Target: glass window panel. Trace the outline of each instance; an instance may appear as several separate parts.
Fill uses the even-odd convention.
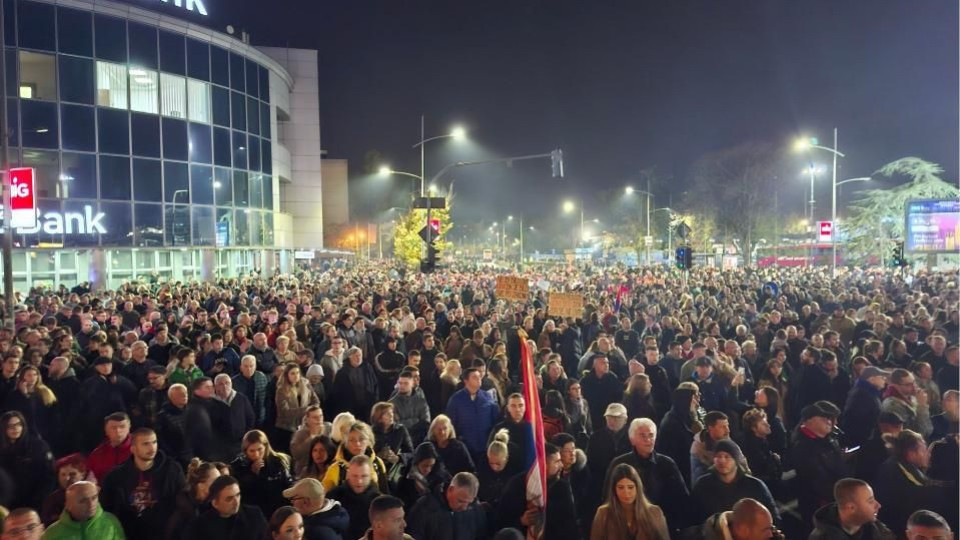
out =
[[[157,160],[141,159],[133,159],[133,179],[134,199],[139,202],[160,202],[162,199],[162,185],[161,162]]]
[[[125,271],[129,272],[133,267],[133,254],[131,251],[123,250],[110,251],[111,265],[111,270],[115,272],[118,271]],[[111,205],[117,205],[117,203],[107,203]],[[102,211],[107,212],[102,207]]]
[[[103,108],[98,108],[98,132],[99,148],[100,152],[129,155],[129,113],[125,111]]]
[[[95,16],[94,24],[95,28],[95,53],[97,58],[119,62],[127,62],[126,21],[120,19],[99,14]]]
[[[235,168],[244,169],[248,169],[247,160],[246,136],[243,132],[233,131],[233,163]]]
[[[86,215],[94,216],[97,212],[97,206],[95,201],[87,201],[67,200],[63,202],[63,218],[64,246],[94,246],[98,245],[99,235],[95,234],[89,234],[85,227],[81,226],[85,220]]]
[[[272,144],[270,139],[261,139],[261,170],[267,174],[272,174]]]
[[[161,71],[182,75],[186,75],[185,44],[184,35],[164,31],[160,30],[159,35],[160,61],[160,67]]]
[[[246,93],[254,97],[259,97],[259,66],[254,62],[250,60],[246,60]]]
[[[90,57],[93,53],[93,39],[92,16],[90,12],[71,9],[60,6],[57,10],[58,24],[58,43],[60,52]]]
[[[134,211],[134,245],[141,247],[155,247],[163,245],[163,210],[161,205],[157,204],[135,204]]]
[[[189,120],[197,122],[210,123],[211,119],[210,100],[210,87],[209,83],[192,79],[188,79],[188,102]]]
[[[18,107],[19,99],[7,99],[7,125],[9,136],[9,144],[11,147],[15,147],[19,145],[19,116]]]
[[[230,127],[230,94],[229,90],[217,86],[213,86],[212,91],[212,119],[214,124],[226,127]]]
[[[186,204],[190,203],[189,182],[188,167],[186,163],[170,162],[168,161],[164,163],[164,200],[169,203]]]
[[[245,88],[245,61],[243,57],[234,53],[230,53],[230,64],[231,86],[232,89],[238,91],[243,92]]]
[[[92,60],[61,55],[58,57],[60,97],[61,101],[89,104],[94,104],[95,71]]]
[[[190,139],[189,143],[190,157],[190,161],[205,163],[211,163],[212,159],[211,134],[211,130],[210,126],[193,123],[189,123],[189,135]]]
[[[229,56],[227,51],[217,46],[210,46],[211,79],[213,83],[226,87],[230,87],[229,72]]]
[[[130,79],[129,83],[130,89],[130,106],[131,110],[145,113],[158,114],[159,110],[159,80],[157,72],[138,66],[131,66],[129,70]]]
[[[35,177],[37,198],[59,198],[61,191],[59,178],[61,173],[60,169],[59,156],[56,151],[29,150],[23,150],[23,158],[21,165],[25,167],[31,167],[35,168]]]
[[[198,165],[191,165],[190,169],[191,179],[191,200],[192,204],[213,204],[214,200],[214,194],[213,171],[210,166]]]
[[[266,102],[270,102],[269,74],[269,70],[261,65],[259,68],[260,98],[260,99]]]
[[[106,233],[100,235],[102,246],[133,246],[133,228],[132,207],[131,203],[107,202],[102,202],[99,209],[103,214],[102,223]],[[128,269],[132,268],[132,253],[128,251],[114,252],[114,256],[122,253],[123,259],[114,262],[113,269],[120,268]]]
[[[248,138],[248,151],[249,169],[252,171],[260,171],[261,166],[260,161],[260,152],[261,146],[259,138],[251,134]]]
[[[260,103],[260,131],[262,136],[267,138],[271,137],[270,107],[267,103]]]
[[[172,75],[165,73],[161,73],[160,77],[161,97],[161,115],[179,118],[186,118],[186,79],[183,77]]]
[[[170,246],[189,246],[191,242],[190,221],[190,207],[187,205],[172,205],[168,204],[164,205],[165,227],[165,236],[166,244]]]
[[[247,98],[247,109],[248,131],[254,134],[260,134],[259,103],[255,98]]]
[[[193,232],[192,230],[193,245],[202,246],[211,246],[215,245],[215,235],[216,231],[215,227],[214,210],[213,206],[192,206],[192,218]]]
[[[262,184],[261,175],[252,173],[249,175],[250,197],[249,206],[252,208],[258,208],[262,207]]]
[[[56,252],[30,252],[31,262],[31,271],[35,274],[42,274],[54,272],[56,268],[55,265]]]
[[[22,143],[24,147],[49,148],[57,148],[59,139],[58,132],[58,112],[56,103],[31,100],[21,100]]]
[[[235,245],[234,214],[233,209],[223,208],[216,208],[216,247],[223,247]]]
[[[131,197],[131,192],[130,159],[127,157],[100,155],[100,167],[99,171],[100,185],[100,199],[106,199],[130,201]]]
[[[97,61],[96,72],[97,105],[116,108],[127,109],[127,94],[128,88],[127,69],[124,65],[100,61]]]
[[[188,76],[205,81],[210,81],[210,63],[209,46],[207,43],[188,38],[187,45]]]
[[[55,7],[50,4],[25,1],[20,1],[17,8],[19,32],[19,47],[55,51],[56,34],[52,31],[55,27]]]
[[[97,199],[96,162],[96,158],[94,154],[63,152],[61,170],[59,176],[59,197],[66,199]]]
[[[243,171],[237,171],[235,170],[233,174],[234,202],[235,206],[240,207],[247,207],[250,205],[249,196],[249,187],[247,177],[247,173]]]
[[[61,104],[62,148],[68,150],[96,151],[95,111],[94,107],[77,105]]]
[[[266,246],[274,246],[273,212],[263,212],[263,244]]]
[[[237,92],[231,92],[231,100],[232,124],[234,129],[245,130],[246,128],[246,114],[245,99],[243,95]]]
[[[214,184],[215,204],[218,206],[232,206],[233,202],[232,172],[228,169],[222,168],[216,168],[214,172]]]
[[[155,27],[133,22],[129,22],[129,60],[130,64],[153,70],[158,69],[158,52],[157,31]]]
[[[61,222],[40,223],[40,226],[35,231],[28,231],[24,229],[16,229],[17,235],[15,242],[19,236],[19,245],[26,247],[36,247],[42,244],[57,246],[63,246],[63,223]],[[43,215],[50,212],[61,213],[61,201],[57,200],[44,199],[40,199],[37,204],[38,208]],[[26,268],[17,268],[18,257],[19,253],[15,253],[13,261],[14,265],[14,271],[22,271]]]
[[[235,210],[235,224],[234,228],[235,238],[233,245],[242,246],[250,245],[249,222],[249,209],[244,210]]]
[[[262,226],[262,216],[260,211],[250,210],[248,215],[248,219],[250,231],[250,245],[257,245],[255,246],[263,245]]]
[[[231,166],[231,161],[232,148],[230,130],[223,128],[214,128],[214,164],[227,167]]]
[[[131,113],[132,154],[140,156],[161,157],[160,119],[156,116],[147,114]]]
[[[263,207],[268,210],[274,210],[274,199],[272,178],[269,176],[263,176]]]
[[[162,118],[162,125],[163,151],[163,158],[186,161],[188,158],[188,147],[187,124],[185,121],[179,120],[172,118]]]
[[[20,79],[18,90],[18,97],[25,99],[37,99],[55,101],[57,97],[56,68],[56,59],[54,55],[37,53],[22,50],[19,51]]]
[[[148,273],[154,270],[154,264],[155,256],[154,258],[155,251],[135,251],[134,260],[136,267],[140,274]]]
[[[17,49],[9,48],[5,50],[5,63],[7,91],[8,97],[12,97],[17,96],[18,92],[17,87],[18,76],[17,75],[17,60],[18,58]]]

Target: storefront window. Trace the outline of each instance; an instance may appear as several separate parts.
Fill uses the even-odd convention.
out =
[[[210,126],[191,122],[189,125],[189,142],[190,160],[195,162],[206,163],[211,163],[212,159],[211,134],[211,130]]]
[[[186,204],[190,202],[188,167],[185,163],[171,162],[168,161],[164,163],[164,200],[169,203]]]
[[[191,200],[193,204],[213,204],[214,200],[214,184],[212,168],[208,166],[196,165],[191,165],[190,169],[191,173]]]
[[[100,185],[100,199],[112,199],[129,201],[131,197],[130,164],[130,159],[126,157],[101,155],[100,158],[100,169],[99,173]]]
[[[238,207],[246,207],[250,205],[249,194],[249,187],[247,177],[247,173],[243,171],[239,171],[235,170],[233,174],[234,200],[234,205]]]
[[[263,245],[262,215],[261,211],[251,210],[249,214],[250,240],[250,245],[258,246]]]
[[[235,210],[235,223],[234,230],[236,238],[232,245],[241,246],[246,246],[250,245],[249,225],[249,214],[250,210]]]
[[[190,207],[186,205],[172,205],[168,204],[164,205],[165,227],[165,238],[167,245],[179,247],[189,246],[191,242],[190,219]]]
[[[158,202],[162,201],[162,184],[161,162],[157,160],[141,159],[133,159],[133,174],[134,196],[135,200],[139,202],[146,202],[151,201]]]
[[[262,191],[262,180],[260,174],[251,173],[249,176],[250,192],[250,199],[249,204],[251,208],[261,208],[262,206],[263,195]]]
[[[193,245],[202,246],[211,246],[215,245],[215,233],[214,208],[211,206],[197,206],[192,206],[193,241]]]

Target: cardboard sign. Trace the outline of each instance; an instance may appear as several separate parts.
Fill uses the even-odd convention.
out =
[[[576,293],[566,293],[550,292],[548,300],[548,314],[551,316],[556,316],[578,318],[582,318],[583,308],[583,295]]]
[[[499,299],[522,302],[526,302],[528,298],[529,290],[528,282],[526,278],[507,276],[497,276],[496,294]]]

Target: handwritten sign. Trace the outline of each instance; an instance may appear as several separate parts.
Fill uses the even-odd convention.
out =
[[[550,292],[548,302],[548,313],[552,316],[556,316],[578,318],[582,317],[583,305],[583,295],[576,293],[566,293]]]
[[[524,302],[528,299],[529,287],[527,279],[518,277],[506,276],[497,276],[496,294],[498,298],[506,300]]]

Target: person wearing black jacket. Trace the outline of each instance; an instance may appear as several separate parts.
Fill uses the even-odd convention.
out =
[[[372,500],[381,494],[376,483],[371,481],[371,463],[369,457],[361,455],[351,459],[346,476],[346,480],[328,492],[326,497],[340,503],[350,516],[349,528],[345,538],[360,538],[370,526],[368,510]]]
[[[235,391],[232,386],[232,378],[227,374],[221,373],[214,378],[215,391],[215,399],[228,406],[224,417],[226,424],[223,428],[223,444],[225,452],[232,455],[239,453],[241,449],[240,441],[247,432],[254,428],[255,420],[255,415],[250,401],[246,396]]]
[[[289,458],[285,455],[275,452],[271,447],[266,435],[262,431],[252,430],[242,437],[242,453],[230,463],[231,471],[239,483],[246,502],[260,507],[264,515],[271,515],[277,509],[287,504],[282,492],[293,483],[290,468]]]
[[[102,437],[102,420],[108,415],[118,411],[128,411],[137,401],[137,392],[135,387],[125,376],[113,374],[113,364],[111,359],[102,356],[95,359],[93,363],[94,374],[81,383],[80,390],[79,404],[81,427],[83,435],[83,450],[89,451],[96,447]]]
[[[626,408],[621,403],[611,403],[605,411],[603,427],[595,431],[590,437],[587,448],[587,454],[590,459],[588,466],[594,479],[605,477],[607,466],[614,458],[630,450],[631,446],[626,427],[628,416]],[[595,486],[593,495],[599,500],[601,486]]]
[[[487,521],[485,512],[475,500],[478,489],[478,480],[472,473],[462,472],[455,475],[448,485],[420,498],[410,511],[407,518],[407,533],[418,540],[473,540],[487,537]]]
[[[567,318],[565,323],[561,325],[561,331],[559,340],[558,351],[561,356],[563,364],[569,377],[576,372],[575,367],[579,361],[582,355],[581,333],[572,318]]]
[[[537,509],[530,509],[526,499],[526,472],[517,473],[507,484],[497,510],[498,530],[508,527],[513,527],[523,531],[532,527],[536,530],[543,526],[543,538],[577,538],[580,530],[576,505],[569,481],[560,477],[563,467],[559,447],[547,442],[545,446],[547,486],[547,506],[545,514],[541,515]]]
[[[508,474],[515,474],[521,471],[529,449],[532,444],[530,437],[531,430],[530,425],[524,418],[526,404],[522,395],[518,393],[513,393],[508,398],[503,420],[494,425],[490,432],[487,444],[493,442],[498,432],[505,428],[509,434],[509,456],[507,470]]]
[[[56,478],[53,466],[53,456],[47,443],[30,429],[24,416],[18,411],[9,411],[0,416],[0,471],[9,474],[13,487],[12,499],[4,502],[11,508],[24,507],[39,509],[44,499],[56,486]],[[10,489],[8,484],[4,492]],[[5,484],[1,479],[0,484]]]
[[[814,529],[808,540],[848,540],[855,537],[861,540],[894,540],[895,536],[885,524],[877,520],[876,514],[880,507],[869,484],[861,480],[848,478],[838,481],[834,488],[835,502],[818,509],[814,516]]]
[[[855,472],[854,476],[867,482],[873,482],[880,467],[890,456],[890,450],[887,442],[883,439],[887,435],[897,436],[903,428],[903,420],[894,412],[881,412],[876,425],[869,437],[864,441],[856,455]]]
[[[739,444],[749,466],[752,475],[760,480],[775,494],[779,494],[783,468],[781,464],[781,457],[771,449],[768,439],[771,433],[771,427],[765,412],[760,409],[750,409],[743,415],[743,429]]]
[[[201,514],[193,524],[189,540],[262,540],[267,537],[267,522],[261,510],[255,505],[241,504],[241,489],[236,479],[230,476],[221,476],[213,481],[209,489],[209,498],[212,508]]]
[[[603,417],[608,405],[615,402],[621,396],[623,388],[617,376],[610,372],[610,365],[606,354],[598,351],[593,356],[593,369],[580,380],[583,395],[589,403],[592,423],[595,427],[603,425],[604,421]]]
[[[949,515],[956,507],[955,487],[930,480],[923,471],[929,466],[930,455],[923,437],[912,430],[903,430],[896,437],[888,436],[892,449],[892,455],[880,468],[873,483],[876,497],[881,506],[878,517],[894,531],[905,531],[909,516],[914,512],[921,509],[931,510],[944,515]]]
[[[814,511],[833,500],[833,485],[840,479],[850,476],[849,467],[839,446],[829,438],[832,428],[831,413],[822,410],[817,404],[805,406],[801,413],[801,423],[794,432],[792,438],[790,460],[797,473],[794,487],[799,503],[799,508],[804,524],[810,524]]]
[[[882,393],[889,373],[874,366],[868,366],[862,372],[848,395],[841,418],[841,427],[846,435],[845,442],[851,446],[858,446],[863,444],[867,439],[876,423],[881,410]]]
[[[352,346],[345,354],[347,359],[344,363],[342,368],[336,372],[333,384],[331,402],[336,404],[335,413],[350,412],[359,420],[368,422],[371,409],[378,399],[379,394],[377,377],[371,364],[363,360],[361,349]]]
[[[745,498],[750,498],[758,501],[765,506],[773,518],[775,524],[779,524],[780,518],[776,503],[765,484],[742,469],[739,464],[743,461],[743,456],[738,446],[731,439],[721,439],[715,444],[714,464],[707,473],[696,480],[692,493],[697,522],[701,521],[717,513],[731,510],[736,503]]]
[[[672,394],[672,407],[664,416],[660,424],[656,441],[656,450],[672,459],[678,467],[686,485],[691,485],[690,474],[690,450],[694,437],[703,427],[697,417],[699,403],[698,398],[698,391],[693,383],[682,383],[690,386],[676,388]]]
[[[102,484],[101,499],[104,509],[116,515],[128,537],[147,540],[160,539],[164,537],[166,521],[175,508],[176,496],[184,490],[185,480],[183,472],[179,465],[159,451],[155,432],[147,428],[140,428],[131,435],[131,458],[108,473]]]

